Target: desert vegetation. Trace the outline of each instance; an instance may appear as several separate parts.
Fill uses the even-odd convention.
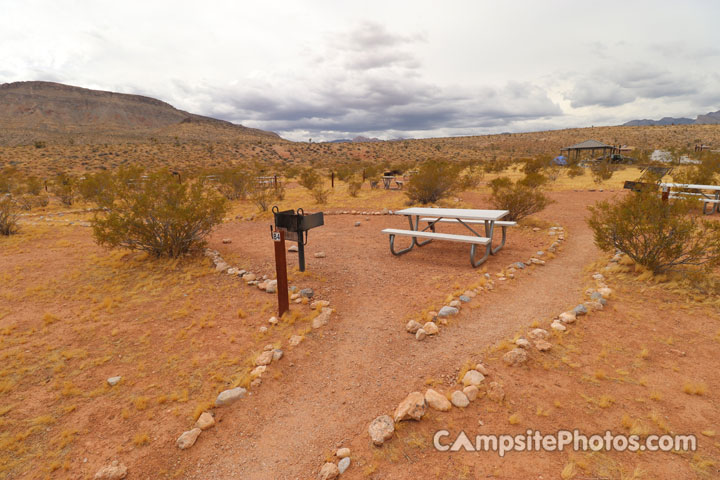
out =
[[[564,478],[643,478],[669,467],[683,477],[713,478],[718,463],[712,423],[717,407],[717,376],[709,366],[717,347],[718,215],[702,216],[696,202],[662,201],[657,193],[624,191],[623,183],[644,175],[638,165],[552,166],[559,148],[591,137],[607,142],[632,144],[639,151],[672,146],[676,158],[701,139],[720,137],[715,126],[584,129],[477,137],[337,144],[221,139],[158,135],[151,141],[65,142],[55,138],[0,148],[0,226],[12,223],[12,235],[0,235],[0,477],[90,478],[116,458],[129,467],[130,476],[161,478],[202,478],[210,471],[255,478],[268,466],[254,459],[277,458],[276,470],[306,476],[324,463],[351,458],[347,477],[378,478],[413,475],[448,478],[542,474]],[[571,427],[568,418],[587,429],[599,427],[642,435],[683,430],[699,435],[700,451],[655,456],[560,453],[478,462],[478,455],[441,456],[432,449],[432,432],[442,427],[521,434],[528,428]],[[380,230],[404,224],[391,210],[427,204],[455,208],[507,209],[518,225],[509,229],[507,245],[478,270],[467,266],[467,250],[433,242],[415,256],[393,257]],[[311,232],[306,250],[307,272],[298,272],[295,254],[288,252],[291,312],[276,316],[269,209],[274,206],[325,212],[325,225]],[[480,363],[490,371],[469,406],[444,415],[428,409],[424,423],[398,421],[393,439],[377,448],[368,440],[368,423],[381,412],[392,411],[411,389],[452,393],[466,390],[461,380]],[[663,180],[717,182],[717,154],[689,152],[699,165],[676,165]],[[521,346],[531,330],[560,322],[565,330],[547,327],[551,349],[540,352],[532,340],[526,365],[506,366],[502,357]],[[216,425],[201,435],[190,453],[177,447],[178,435],[193,428],[203,412],[213,417]],[[419,342],[403,331],[408,322],[435,323],[442,329]],[[216,407],[217,394],[238,387],[251,393],[231,407]],[[389,189],[374,188],[385,171],[397,171],[408,180]],[[551,315],[570,312],[582,301],[592,318],[564,314],[567,325]],[[441,319],[436,312],[452,302],[462,313]],[[280,458],[287,445],[305,445]],[[597,271],[607,284],[588,280]]]

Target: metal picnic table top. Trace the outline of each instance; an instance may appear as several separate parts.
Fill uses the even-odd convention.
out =
[[[508,210],[465,209],[447,208],[418,207],[409,208],[395,211],[393,214],[411,216],[429,216],[441,218],[450,218],[476,220],[497,221],[509,214]]]
[[[698,189],[702,189],[720,191],[720,185],[704,185],[692,184],[670,183],[659,183],[660,187],[667,188],[675,188]]]

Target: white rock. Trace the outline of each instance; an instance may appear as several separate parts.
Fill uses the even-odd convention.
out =
[[[115,376],[107,379],[107,383],[111,386],[115,386],[116,385],[121,381],[122,377],[120,376]]]
[[[474,385],[467,385],[463,390],[463,392],[471,403],[473,401],[477,398],[479,391],[478,387]]]
[[[214,426],[215,422],[214,417],[208,412],[203,412],[195,423],[194,427],[202,430],[206,430]]]
[[[298,248],[297,245],[293,245],[288,248],[288,252],[298,252]]]
[[[551,328],[558,331],[564,331],[567,329],[565,325],[561,322],[558,320],[554,320],[551,324]]]
[[[530,343],[527,339],[523,338],[520,338],[516,340],[515,343],[517,346],[525,349],[530,348]]]
[[[266,365],[262,365],[255,367],[251,372],[251,377],[258,377],[265,373],[267,369]]]
[[[464,375],[462,379],[462,383],[466,386],[471,385],[477,385],[481,384],[484,380],[483,374],[476,370],[468,370]]]
[[[273,356],[273,352],[269,350],[267,351],[263,351],[255,360],[255,365],[258,366],[263,366],[268,365],[272,362]]]
[[[349,448],[345,447],[337,450],[336,455],[339,459],[345,458],[350,456],[351,451]]]
[[[482,375],[487,376],[489,375],[489,372],[487,368],[482,363],[478,363],[475,367],[475,370],[479,371]]]
[[[119,480],[124,479],[127,475],[127,467],[123,464],[115,460],[109,465],[102,468],[95,474],[94,479],[97,480]]]
[[[379,446],[392,437],[394,430],[394,422],[392,418],[387,415],[382,415],[373,420],[369,426],[368,431],[372,440],[375,445]]]
[[[440,411],[447,411],[451,409],[451,404],[449,400],[443,395],[432,389],[428,389],[425,394],[425,399],[428,405],[432,409]]]
[[[272,325],[277,325],[278,323],[278,319],[275,315],[268,320],[268,322]]]
[[[434,335],[438,333],[439,332],[439,328],[437,326],[434,322],[427,322],[422,328],[426,333],[428,335]]]
[[[459,408],[464,408],[468,406],[470,402],[466,394],[461,391],[455,390],[451,395],[451,403],[455,406]]]
[[[340,473],[338,467],[333,463],[328,462],[323,465],[320,471],[318,476],[318,480],[333,480],[337,478]]]
[[[531,339],[547,339],[549,336],[549,332],[546,330],[538,328],[532,330],[532,331],[528,333],[528,337]]]
[[[409,333],[415,334],[418,330],[422,328],[422,325],[418,322],[414,320],[410,320],[406,325],[406,331]]]
[[[552,344],[543,339],[539,339],[535,341],[535,346],[537,350],[542,352],[550,350],[552,348]]]
[[[576,315],[572,312],[564,312],[559,315],[558,319],[563,323],[567,324],[574,323],[576,320]]]
[[[292,336],[291,336],[288,342],[290,346],[294,346],[293,347],[298,345],[302,342],[303,338],[302,336],[294,335]]]
[[[506,353],[503,357],[503,361],[510,366],[518,366],[524,364],[528,359],[527,353],[524,349],[520,348],[514,348]]]
[[[314,255],[315,258],[325,258],[326,256],[325,252],[316,252]]]
[[[416,340],[420,341],[424,340],[427,336],[427,334],[424,329],[420,328],[422,329],[417,330],[415,334],[415,336]]]
[[[192,447],[195,443],[198,437],[202,431],[200,428],[192,428],[194,429],[185,432],[177,439],[176,444],[179,449],[183,450]]]
[[[408,419],[419,420],[424,416],[427,406],[424,396],[421,392],[411,392],[397,407],[394,414],[394,421],[397,422]]]

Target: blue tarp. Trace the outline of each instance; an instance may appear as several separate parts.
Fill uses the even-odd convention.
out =
[[[561,155],[554,158],[553,161],[556,165],[565,166],[567,165],[567,157]]]

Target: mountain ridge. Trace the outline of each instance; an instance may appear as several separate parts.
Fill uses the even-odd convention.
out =
[[[283,140],[276,134],[235,124],[227,121],[190,113],[176,108],[166,102],[148,96],[90,89],[53,82],[35,81],[0,83],[0,144],[13,145],[30,143],[34,141],[96,143],[111,143],[156,140],[256,140],[279,141]]]

